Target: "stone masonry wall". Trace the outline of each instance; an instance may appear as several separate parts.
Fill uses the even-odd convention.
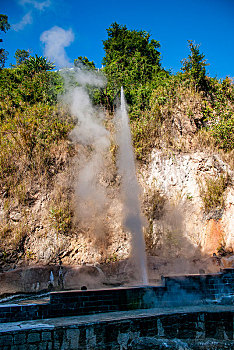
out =
[[[162,286],[157,286],[124,288],[101,289],[103,290],[71,291],[55,292],[50,294],[50,302],[45,304],[13,305],[2,305],[0,308],[0,323],[11,322],[23,320],[32,320],[68,316],[74,316],[107,312],[120,311],[125,311],[137,309],[145,309],[153,307],[206,304],[211,303],[233,303],[234,289],[234,269],[225,269],[220,273],[216,274],[198,275],[176,276],[164,277]]]
[[[91,318],[86,322],[78,317],[73,320],[73,325],[66,325],[63,319],[58,323],[39,324],[32,321],[26,325],[22,324],[22,330],[15,330],[14,327],[5,331],[0,332],[0,350],[60,350],[93,349],[97,350],[102,349],[169,349],[179,349],[183,350],[187,349],[226,349],[230,350],[234,349],[234,338],[233,329],[234,313],[230,311],[225,311],[221,312],[185,312],[156,315],[151,314],[147,316],[146,314],[135,316],[132,314],[123,316],[118,313],[112,313],[112,319],[98,320],[97,317],[92,320]],[[113,314],[117,315],[113,320]]]

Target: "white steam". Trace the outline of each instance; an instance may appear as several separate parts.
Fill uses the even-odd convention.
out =
[[[105,80],[100,72],[95,70],[89,71],[82,62],[71,69],[62,69],[60,72],[64,78],[65,92],[61,99],[69,107],[70,111],[76,122],[76,125],[70,134],[70,138],[74,143],[80,145],[75,167],[75,196],[76,208],[75,216],[82,227],[85,226],[88,231],[97,235],[97,241],[105,230],[106,207],[108,202],[105,188],[101,184],[100,178],[104,169],[104,163],[105,153],[108,149],[110,144],[109,137],[109,133],[104,126],[104,121],[105,115],[103,111],[93,106],[88,93],[87,86],[101,87],[105,85]],[[74,35],[71,29],[66,31],[62,28],[56,26],[47,31],[43,32],[40,39],[45,45],[45,55],[50,59],[55,61],[60,68],[72,67],[65,52],[65,47],[69,46],[74,39]]]
[[[132,236],[132,256],[140,279],[142,283],[147,285],[148,281],[146,264],[145,245],[142,228],[143,226],[143,222],[141,214],[139,198],[139,187],[136,176],[135,162],[133,148],[131,142],[131,135],[128,116],[127,112],[127,108],[124,96],[123,88],[121,88],[121,109],[119,109],[117,116],[118,139],[119,149],[119,154],[118,165],[119,171],[122,177],[122,193],[124,221],[124,225],[130,232]]]
[[[104,166],[105,155],[108,150],[110,145],[109,134],[104,125],[105,113],[100,109],[93,106],[86,88],[86,83],[90,86],[103,86],[104,82],[102,76],[95,71],[93,72],[87,71],[82,65],[71,71],[64,70],[62,73],[65,79],[66,93],[62,98],[70,108],[70,112],[76,120],[76,125],[69,136],[73,142],[83,146],[85,150],[79,153],[77,161],[79,165],[75,181],[76,213],[76,217],[81,224],[85,226],[88,231],[94,236],[96,242],[103,240],[105,231],[108,200],[105,187],[101,183],[100,179],[105,171],[105,164]],[[70,82],[74,83],[74,81],[78,82],[79,86],[74,87]]]
[[[65,47],[68,47],[74,40],[74,34],[72,30],[73,29],[65,30],[61,27],[55,26],[48,30],[43,32],[40,37],[41,42],[44,43],[45,47],[44,51],[46,58],[47,56],[50,60],[54,61],[59,68],[65,67],[69,67],[72,65],[71,64],[67,56],[65,51]]]
[[[87,89],[87,85],[99,87],[104,86],[105,80],[99,72],[95,70],[91,71],[87,70],[81,61],[73,70],[61,69],[64,80],[66,93],[62,97],[63,102],[69,107],[72,115],[76,121],[76,125],[69,136],[73,142],[83,146],[85,148],[78,155],[77,161],[79,170],[75,176],[76,217],[78,221],[88,223],[89,229],[99,233],[103,230],[105,225],[103,224],[106,213],[105,209],[108,202],[105,188],[100,183],[100,177],[104,167],[104,156],[110,145],[109,137],[109,133],[103,125],[105,115],[103,111],[94,107],[90,99]],[[59,27],[54,27],[49,30],[42,33],[41,40],[45,45],[45,55],[56,62],[59,67],[72,67],[65,53],[65,47],[69,46],[74,39],[74,35],[71,29],[67,31]]]
[[[105,251],[108,245],[107,234],[108,210],[110,207],[110,201],[105,184],[105,176],[109,170],[106,165],[107,156],[110,146],[110,133],[106,128],[104,122],[106,116],[103,110],[94,106],[91,101],[89,95],[91,86],[100,87],[104,86],[106,82],[101,73],[96,70],[90,70],[80,62],[72,69],[64,69],[60,71],[64,78],[65,88],[65,92],[62,99],[70,109],[71,115],[76,119],[76,124],[70,135],[73,142],[78,145],[78,153],[76,167],[78,168],[75,177],[75,193],[76,211],[75,215],[80,228],[92,234],[95,243],[100,243]],[[118,164],[120,173],[122,177],[122,196],[124,211],[124,224],[128,231],[130,231],[132,236],[132,254],[139,280],[144,284],[148,283],[146,264],[145,249],[144,239],[142,229],[142,220],[139,201],[139,190],[135,172],[135,164],[128,118],[123,91],[122,89],[121,96],[121,109],[118,114],[119,118],[118,126],[120,130],[118,141],[120,152],[119,162]],[[69,62],[64,49],[74,40],[74,36],[71,30],[66,31],[58,27],[54,27],[47,31],[41,34],[41,40],[45,45],[45,52],[46,56],[53,60],[61,67],[68,66]]]
[[[100,72],[95,70],[91,70],[87,69],[83,63],[81,61],[80,63],[76,63],[76,67],[75,69],[76,73],[74,78],[76,82],[83,86],[88,85],[96,87],[104,87],[106,84],[106,79]]]

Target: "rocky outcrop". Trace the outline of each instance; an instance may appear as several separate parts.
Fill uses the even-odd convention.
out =
[[[184,250],[188,245],[195,248],[200,248],[203,252],[208,254],[217,253],[218,250],[225,248],[231,252],[234,248],[234,242],[233,231],[234,223],[233,219],[234,209],[233,190],[231,185],[227,186],[224,194],[225,204],[223,208],[214,208],[210,213],[205,212],[201,195],[201,184],[204,184],[204,179],[209,178],[215,179],[222,174],[228,174],[229,178],[233,179],[233,173],[227,164],[216,154],[208,154],[204,152],[199,152],[184,154],[167,153],[162,151],[154,150],[151,155],[150,161],[143,171],[142,184],[145,189],[147,188],[152,190],[156,189],[167,198],[164,213],[162,217],[152,223],[154,236],[161,235],[163,241],[169,235],[176,245],[185,245]],[[186,246],[185,241],[188,243]]]
[[[221,267],[232,267],[234,263],[232,255],[234,247],[233,217],[234,211],[234,193],[231,184],[233,173],[227,164],[220,159],[219,155],[206,152],[181,153],[164,152],[154,149],[147,164],[138,169],[138,177],[142,187],[142,210],[146,216],[145,225],[145,235],[148,260],[148,270],[151,283],[155,283],[160,280],[162,274],[177,273],[184,273],[215,272]],[[21,241],[21,251],[17,251],[12,244],[11,250],[0,250],[0,268],[3,272],[15,269],[41,265],[58,264],[58,258],[62,259],[64,265],[80,267],[84,263],[93,264],[98,263],[110,265],[106,270],[107,275],[112,277],[112,283],[118,283],[134,281],[133,270],[128,258],[131,254],[131,238],[129,233],[124,229],[121,221],[123,208],[119,191],[119,183],[108,167],[108,176],[103,178],[108,198],[108,203],[103,230],[96,224],[89,222],[87,226],[82,227],[81,221],[68,233],[56,232],[50,214],[55,189],[49,190],[46,194],[38,191],[34,201],[29,208],[14,206],[8,215],[8,223],[26,231],[19,237]],[[225,202],[223,207],[214,209],[209,212],[205,212],[201,195],[200,186],[206,178],[216,179],[222,174],[229,174],[230,182],[224,193]],[[62,197],[58,202],[63,204],[63,194],[72,189],[67,185],[68,173],[64,172],[57,177],[57,184]],[[6,216],[5,197],[0,203],[0,217],[4,220]],[[229,253],[223,258],[212,259],[213,253]],[[40,289],[45,287],[42,283],[47,283],[49,278],[48,272],[45,279],[40,278]],[[5,237],[9,235],[6,225]],[[13,283],[9,282],[7,289],[11,285],[15,288]],[[38,278],[33,278],[32,286]],[[24,284],[25,277],[20,275]],[[36,283],[32,288],[38,288]],[[76,280],[81,280],[79,275]],[[70,272],[65,276],[69,277]]]

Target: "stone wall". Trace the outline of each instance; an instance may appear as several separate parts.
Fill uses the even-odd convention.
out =
[[[220,273],[205,275],[169,276],[163,278],[162,285],[157,287],[144,287],[120,288],[97,290],[53,292],[50,296],[50,302],[42,304],[14,305],[1,305],[0,310],[0,350],[35,350],[116,349],[150,349],[211,350],[234,349],[234,307],[233,303],[234,289],[234,269],[224,269]]]
[[[32,320],[68,316],[73,316],[118,311],[125,311],[137,309],[143,309],[155,307],[186,305],[192,305],[214,303],[233,303],[234,289],[234,269],[224,269],[219,273],[213,274],[178,276],[173,276],[163,277],[163,281],[162,286],[131,287],[131,288],[124,287],[120,288],[104,289],[98,290],[51,292],[49,303],[21,305],[16,304],[4,305],[0,306],[0,323],[11,322],[23,320]]]
[[[190,310],[178,312],[174,311],[169,314],[156,313],[152,311],[149,314],[145,313],[138,314],[136,310],[128,313],[111,313],[100,318],[100,314],[97,316],[85,316],[56,319],[56,321],[38,321],[22,322],[18,325],[11,325],[3,331],[0,332],[0,350],[63,350],[88,349],[92,350],[107,349],[171,349],[189,350],[196,349],[220,349],[234,349],[234,337],[233,330],[234,312],[233,308],[229,311],[198,311]]]

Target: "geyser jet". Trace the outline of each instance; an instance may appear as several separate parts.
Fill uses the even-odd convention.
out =
[[[145,245],[142,227],[143,225],[139,200],[139,186],[137,181],[134,155],[133,151],[129,121],[123,88],[121,88],[121,107],[117,114],[117,121],[118,137],[119,153],[118,166],[122,179],[122,189],[124,217],[124,225],[130,232],[132,236],[132,256],[136,269],[139,273],[139,277],[144,285],[148,284],[147,270],[146,265],[146,260]]]

